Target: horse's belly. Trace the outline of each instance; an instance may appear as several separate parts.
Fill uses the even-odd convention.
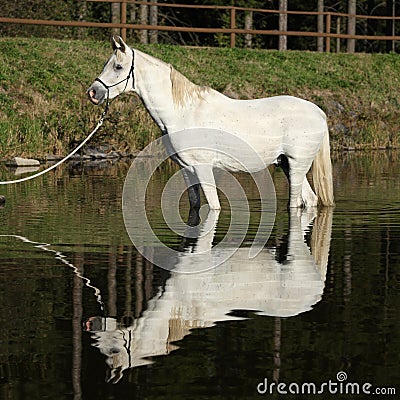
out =
[[[166,135],[164,143],[170,155],[179,164],[184,167],[202,164],[206,164],[232,171],[241,171],[254,172],[262,170],[274,161],[278,155],[276,151],[277,145],[273,146],[273,150],[265,149],[261,149],[256,144],[253,136],[250,140],[237,132],[233,132],[226,129],[220,129],[208,127],[198,127],[194,128],[185,129]]]

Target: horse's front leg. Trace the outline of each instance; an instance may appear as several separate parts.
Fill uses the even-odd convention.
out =
[[[190,206],[190,209],[197,210],[200,208],[200,185],[199,181],[196,176],[192,173],[186,168],[185,168],[181,170],[187,187]]]
[[[207,201],[210,209],[216,210],[220,210],[221,208],[218,196],[214,177],[213,168],[211,165],[205,164],[194,165],[193,168],[200,183]]]

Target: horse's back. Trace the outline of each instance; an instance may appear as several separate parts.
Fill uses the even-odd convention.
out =
[[[207,124],[211,121],[210,115],[214,114],[214,119],[217,123],[219,129],[223,129],[239,136],[257,150],[267,163],[272,163],[277,156],[282,153],[292,155],[305,151],[315,153],[327,129],[325,113],[316,105],[306,100],[291,96],[278,96],[249,100],[241,100],[231,99],[218,94],[213,102],[208,103]]]

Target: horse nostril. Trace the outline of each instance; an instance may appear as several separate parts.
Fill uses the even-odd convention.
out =
[[[96,90],[92,88],[87,91],[89,99],[93,104],[97,105],[101,102],[96,98]]]

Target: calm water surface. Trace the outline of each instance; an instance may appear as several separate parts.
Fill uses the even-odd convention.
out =
[[[146,261],[133,247],[125,230],[121,209],[122,188],[129,164],[119,163],[98,168],[69,165],[34,181],[0,188],[8,200],[0,215],[0,399],[215,399],[278,398],[277,391],[262,395],[256,391],[276,380],[288,384],[311,382],[318,386],[329,381],[338,382],[338,371],[347,373],[347,382],[373,384],[370,390],[395,388],[400,394],[400,170],[399,153],[337,155],[334,163],[336,206],[333,212],[290,214],[286,211],[287,185],[281,171],[272,172],[278,198],[278,209],[273,231],[265,249],[255,261],[247,261],[246,251],[257,228],[258,205],[252,182],[245,176],[238,177],[246,188],[253,215],[244,245],[225,265],[204,274],[188,275],[165,271]],[[182,253],[175,262],[175,271],[188,266],[194,249],[222,239],[230,221],[227,202],[215,222],[215,235],[185,244],[163,224],[159,207],[160,189],[169,177],[167,168],[154,176],[149,189],[149,218],[162,241]],[[287,395],[283,398],[371,398],[366,395],[330,395],[326,388],[325,395]],[[0,172],[3,178],[11,177],[4,167]],[[393,394],[381,398],[396,398]]]

